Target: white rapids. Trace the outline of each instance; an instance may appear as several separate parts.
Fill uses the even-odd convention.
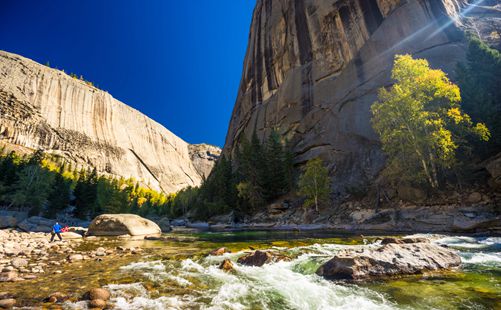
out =
[[[399,305],[385,294],[359,285],[328,281],[315,274],[316,269],[342,248],[361,246],[330,244],[315,244],[290,249],[280,248],[275,249],[285,251],[295,257],[293,260],[267,264],[262,267],[247,267],[235,263],[235,272],[228,273],[219,269],[218,265],[226,258],[235,262],[244,252],[198,258],[190,258],[179,261],[139,261],[120,268],[121,272],[137,277],[138,282],[130,284],[113,284],[106,286],[112,294],[112,302],[116,309],[145,309],[149,310],[178,309],[311,309],[319,310],[338,309],[411,309],[407,306]],[[420,235],[430,238],[434,242],[458,249],[465,268],[483,266],[501,268],[501,238],[494,237],[488,238],[457,237],[434,235]],[[141,279],[152,281],[163,286],[171,286],[183,292],[168,297],[159,295],[143,286]],[[66,304],[67,309],[85,309],[85,303]],[[377,243],[367,245],[375,246]]]

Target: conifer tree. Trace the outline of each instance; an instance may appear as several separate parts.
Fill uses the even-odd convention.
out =
[[[485,123],[491,132],[492,139],[487,143],[478,144],[477,140],[472,140],[477,152],[481,151],[484,157],[501,152],[501,52],[495,49],[491,48],[477,37],[471,33],[468,37],[467,62],[459,64],[457,69],[458,81],[461,90],[462,104],[465,111],[472,117],[473,121]]]
[[[65,170],[65,166],[66,165],[62,164],[58,172],[54,177],[54,181],[51,192],[48,198],[48,204],[47,208],[45,212],[45,216],[49,218],[53,218],[62,210],[69,206],[70,199],[70,182],[63,177],[63,174]]]
[[[272,131],[266,142],[265,157],[265,164],[266,168],[264,192],[266,200],[270,201],[284,194],[288,191],[288,187],[289,183],[287,178],[286,163],[285,164],[286,158],[284,148],[276,131]]]

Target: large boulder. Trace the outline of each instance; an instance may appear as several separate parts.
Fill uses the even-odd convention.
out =
[[[284,260],[288,260],[289,258],[278,253],[270,251],[262,251],[258,250],[247,254],[239,258],[237,261],[240,264],[248,266],[255,266],[260,267],[268,263],[276,262]]]
[[[329,279],[344,279],[357,280],[375,277],[389,276],[411,274],[417,274],[427,271],[455,268],[461,264],[461,260],[458,254],[454,250],[431,243],[424,242],[412,243],[392,243],[385,244],[378,248],[348,249],[340,251],[337,255],[319,268],[316,273],[319,275]]]
[[[21,222],[27,218],[27,213],[25,212],[9,211],[4,210],[0,211],[0,229],[7,228],[13,228],[17,226],[17,224]]]
[[[169,219],[167,217],[163,217],[157,221],[156,222],[160,228],[162,232],[167,233],[165,232],[169,232],[172,230]]]
[[[133,214],[104,214],[95,218],[91,223],[86,234],[92,236],[119,236],[124,235],[149,237],[154,236],[161,236],[161,230],[159,226],[152,221]]]
[[[57,222],[54,220],[48,219],[41,217],[37,216],[33,216],[24,220],[17,225],[18,227],[19,228],[27,232],[45,232],[47,233],[52,231],[52,226]]]

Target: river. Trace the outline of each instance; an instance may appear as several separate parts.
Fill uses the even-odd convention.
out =
[[[174,239],[165,241],[129,241],[128,245],[142,246],[145,250],[142,257],[127,258],[100,262],[87,262],[60,275],[50,275],[27,287],[21,283],[14,284],[8,289],[17,289],[24,304],[34,303],[55,290],[70,294],[97,285],[107,287],[112,293],[112,301],[115,309],[361,309],[501,309],[501,237],[474,237],[426,235],[438,243],[447,245],[459,250],[463,264],[460,271],[438,272],[363,283],[335,282],[325,280],[315,274],[316,268],[335,255],[338,250],[346,247],[373,246],[377,244],[376,237],[337,235],[331,232],[206,232],[178,231],[168,235]],[[292,261],[284,261],[259,267],[248,267],[235,264],[235,271],[229,273],[218,269],[218,265],[226,258],[235,261],[245,250],[274,248],[292,257]],[[233,253],[217,256],[207,256],[208,251],[222,246],[229,248]],[[62,305],[66,309],[86,309],[85,302],[69,301]],[[98,246],[87,241],[82,247]]]

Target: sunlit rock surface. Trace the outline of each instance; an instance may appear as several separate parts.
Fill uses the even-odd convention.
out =
[[[296,155],[296,164],[302,164],[312,158],[320,156],[327,162],[334,178],[333,183],[341,189],[374,179],[384,164],[384,158],[370,121],[370,106],[377,98],[378,88],[391,85],[390,72],[395,54],[410,53],[416,57],[428,59],[433,67],[443,69],[453,77],[454,70],[458,61],[464,60],[466,48],[463,33],[465,29],[473,30],[494,47],[499,39],[500,11],[498,1],[482,1],[477,7],[462,0],[377,0],[305,0],[301,1],[271,0],[259,0],[256,5],[252,22],[242,78],[225,145],[225,153],[235,152],[242,136],[249,137],[255,131],[262,140],[274,129],[290,142]]]
[[[91,86],[58,70],[52,69],[20,56],[0,51],[0,142],[35,149],[41,148],[49,153],[60,155],[76,167],[97,168],[98,173],[121,177],[132,177],[144,184],[166,192],[174,192],[187,186],[195,186],[200,184],[202,177],[207,175],[214,163],[214,157],[193,155],[212,153],[217,157],[219,148],[206,145],[191,146],[158,123],[136,110],[115,99],[108,93]]]
[[[452,268],[457,267],[461,264],[461,259],[456,250],[448,249],[436,244],[421,242],[421,240],[416,240],[420,242],[407,244],[388,243],[376,249],[372,248],[350,249],[340,251],[336,256],[321,266],[316,273],[321,276],[331,279],[343,279],[358,280],[373,277],[379,277],[410,274],[416,274],[428,271],[432,271]]]
[[[161,230],[157,224],[150,220],[146,219],[134,214],[103,214],[96,217],[91,223],[88,230],[87,235],[92,236],[119,236],[123,235],[138,236],[160,236]]]

